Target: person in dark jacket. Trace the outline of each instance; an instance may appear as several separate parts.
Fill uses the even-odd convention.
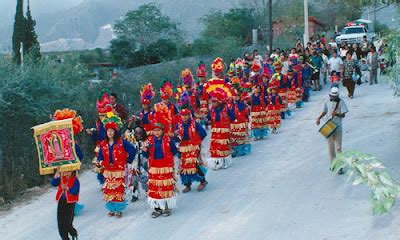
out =
[[[126,120],[128,116],[127,112],[124,106],[118,103],[117,104],[118,98],[118,97],[117,93],[111,93],[110,101],[114,114],[121,118],[122,120]]]

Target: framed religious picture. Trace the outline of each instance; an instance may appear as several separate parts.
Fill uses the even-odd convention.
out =
[[[60,171],[68,171],[79,170],[81,164],[76,153],[73,129],[72,118],[69,119],[54,121],[39,125],[33,127],[34,135],[38,153],[39,163],[39,169],[40,175],[53,174],[56,168],[60,166]]]

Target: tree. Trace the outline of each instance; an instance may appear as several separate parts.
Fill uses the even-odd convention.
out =
[[[205,16],[201,21],[205,24],[205,28],[201,35],[206,38],[209,37],[216,38],[220,38],[231,37],[236,38],[244,44],[251,42],[252,29],[258,28],[255,17],[253,9],[245,8],[236,8],[230,10],[226,13],[223,13],[220,11],[215,12]]]
[[[144,4],[136,10],[128,11],[123,19],[116,21],[114,28],[118,38],[120,38],[137,43],[136,48],[142,48],[146,51],[147,47],[151,44],[161,39],[177,40],[181,38],[179,30],[177,29],[177,25],[167,16],[163,15],[158,7],[154,4]]]
[[[28,3],[27,10],[26,17],[27,15],[26,21],[25,32],[26,32],[24,49],[25,47],[26,51],[26,54],[29,54],[30,58],[31,59],[35,61],[41,58],[40,49],[40,45],[37,39],[37,35],[35,31],[36,21],[33,19],[31,14],[29,0]]]
[[[149,64],[157,63],[164,59],[169,60],[177,56],[177,44],[183,42],[181,34],[176,25],[168,16],[163,15],[158,7],[154,4],[146,4],[141,6],[136,10],[127,12],[124,18],[117,20],[114,26],[117,38],[112,41],[110,49],[112,60],[115,64],[126,67],[131,67]]]
[[[21,43],[25,43],[26,32],[25,30],[26,24],[26,20],[23,13],[23,0],[17,0],[16,12],[15,16],[14,25],[12,40],[13,48],[12,46],[13,52],[13,61],[18,64],[21,64],[21,58],[20,49]]]

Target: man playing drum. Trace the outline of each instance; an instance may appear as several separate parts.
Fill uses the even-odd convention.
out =
[[[341,152],[342,144],[342,120],[345,116],[348,111],[348,109],[343,99],[340,99],[339,94],[339,89],[336,87],[332,87],[329,94],[331,100],[324,103],[323,111],[317,119],[315,124],[319,125],[321,119],[326,115],[338,127],[334,131],[327,139],[329,154],[330,161],[334,161],[336,154]],[[342,168],[339,172],[339,174],[343,174]]]

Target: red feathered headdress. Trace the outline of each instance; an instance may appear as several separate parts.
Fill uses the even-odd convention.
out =
[[[104,114],[108,112],[112,111],[110,104],[110,98],[107,92],[105,92],[100,99],[101,100],[97,100],[96,105],[97,110],[99,114]]]
[[[71,109],[66,108],[61,110],[56,110],[53,116],[53,120],[58,120],[73,119],[72,121],[73,127],[73,131],[75,135],[79,133],[83,130],[83,123],[82,118],[78,115],[77,114],[75,110],[71,110]]]
[[[173,94],[173,90],[172,83],[168,81],[164,81],[162,87],[160,89],[160,94],[162,99],[169,99]]]
[[[217,74],[221,74],[223,72],[224,68],[224,63],[222,58],[218,57],[213,61],[213,62],[211,66],[212,71]]]
[[[205,77],[207,76],[207,72],[205,64],[201,62],[198,69],[197,70],[197,76],[200,77]]]
[[[273,67],[274,65],[275,70],[281,70],[282,68],[282,64],[279,60],[275,62],[274,61]]]
[[[276,73],[277,74],[274,74],[269,82],[268,87],[269,88],[273,89],[275,88],[279,88],[280,82],[280,75]]]
[[[155,94],[153,90],[152,85],[153,84],[149,83],[143,86],[140,92],[141,98],[142,105],[143,104],[150,104],[150,103],[154,98]]]
[[[165,125],[166,127],[168,124],[168,119],[172,119],[172,116],[168,115],[171,113],[168,110],[168,106],[163,103],[157,103],[154,107],[154,118],[152,126],[153,124],[153,129],[158,128],[165,129]]]
[[[261,66],[256,63],[258,62],[254,61],[253,62],[251,67],[251,71],[254,72],[259,72],[261,68]]]

